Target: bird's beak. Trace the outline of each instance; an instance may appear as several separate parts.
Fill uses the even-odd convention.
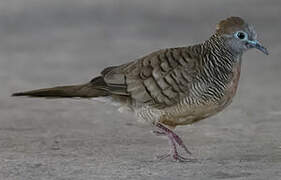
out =
[[[255,48],[259,50],[264,53],[264,54],[269,55],[268,50],[257,41],[251,41],[249,40],[248,42],[250,47]]]

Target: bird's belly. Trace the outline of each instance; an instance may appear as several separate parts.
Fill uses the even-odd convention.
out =
[[[231,98],[226,101],[224,100],[223,99],[221,103],[210,102],[205,104],[197,105],[188,105],[181,107],[175,107],[174,109],[167,113],[166,117],[163,118],[163,123],[170,126],[185,125],[193,123],[211,116],[214,115],[224,109],[231,102]]]

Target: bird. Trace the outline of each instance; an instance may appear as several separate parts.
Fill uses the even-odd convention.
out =
[[[161,136],[165,136],[169,139],[170,149],[167,153],[157,156],[157,159],[164,159],[168,157],[176,161],[191,161],[185,156],[191,154],[187,147],[183,142],[182,138],[175,133],[176,126],[189,125],[214,115],[226,108],[231,102],[236,93],[240,76],[242,59],[243,53],[250,49],[254,48],[269,56],[268,50],[257,40],[257,34],[253,25],[249,24],[240,17],[232,16],[222,20],[217,24],[214,32],[206,41],[194,45],[172,48],[161,49],[127,63],[115,66],[110,66],[102,70],[100,74],[89,82],[77,85],[61,86],[54,87],[15,93],[11,96],[23,96],[53,98],[70,98],[74,97],[89,98],[96,98],[101,97],[110,99],[111,101],[120,103],[122,107],[126,107],[133,113],[139,121],[149,124],[156,129],[152,133]],[[178,150],[183,150],[184,155]]]

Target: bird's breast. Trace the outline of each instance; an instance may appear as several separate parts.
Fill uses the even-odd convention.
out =
[[[241,67],[241,63],[240,62],[236,64],[233,67],[229,82],[227,83],[223,93],[224,94],[220,99],[220,100],[215,102],[213,101],[206,102],[201,104],[197,104],[181,103],[173,107],[169,108],[166,109],[169,115],[165,117],[165,115],[163,120],[165,125],[166,124],[172,126],[183,125],[190,124],[200,120],[204,119],[213,115],[221,111],[227,107],[232,101],[232,100],[236,93],[240,76]]]
[[[225,106],[229,104],[230,104],[230,103],[232,99],[235,95],[237,90],[240,77],[241,67],[241,62],[237,63],[233,68],[232,75],[232,77],[230,81],[227,85],[227,87],[224,94],[225,94],[223,100],[224,98],[223,102],[224,100],[226,104]]]

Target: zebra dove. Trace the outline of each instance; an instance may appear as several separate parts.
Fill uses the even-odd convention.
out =
[[[138,120],[151,124],[157,129],[154,134],[167,136],[171,145],[170,151],[166,154],[157,157],[161,159],[171,156],[170,157],[178,161],[188,161],[189,159],[179,154],[178,148],[182,148],[184,152],[190,154],[190,152],[181,139],[173,130],[177,125],[187,125],[211,116],[219,112],[229,105],[236,92],[240,75],[241,63],[241,56],[248,49],[255,48],[268,55],[268,50],[257,41],[257,35],[253,26],[248,24],[241,17],[230,17],[219,22],[214,33],[209,39],[202,43],[191,46],[163,49],[152,53],[129,63],[117,66],[112,66],[104,69],[98,77],[85,84],[69,86],[62,86],[17,93],[12,96],[54,97],[81,97],[85,98],[100,97],[107,97],[128,107],[134,112]]]

